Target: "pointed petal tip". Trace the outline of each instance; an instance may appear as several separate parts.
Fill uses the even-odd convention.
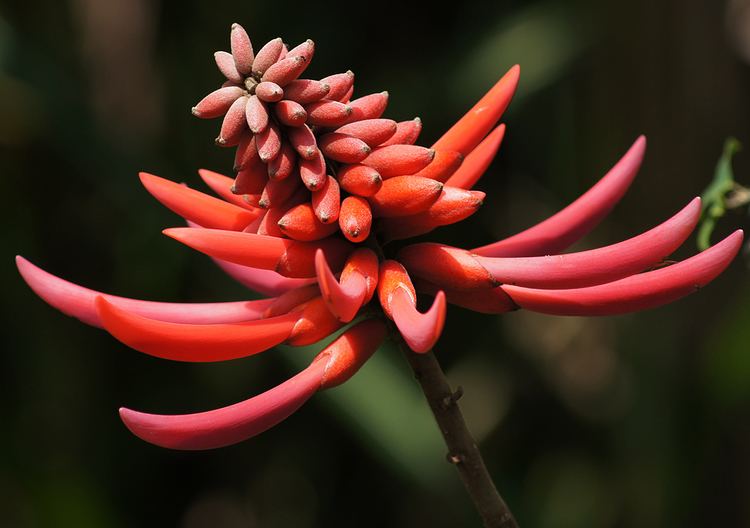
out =
[[[391,305],[393,320],[410,349],[417,353],[427,353],[432,349],[442,333],[446,315],[446,297],[443,291],[438,292],[430,309],[423,314],[417,311],[409,292],[403,288],[398,288],[392,293]]]
[[[631,276],[617,281],[584,288],[552,290],[528,288],[506,284],[500,287],[523,309],[555,315],[592,316],[614,315],[651,309],[673,302],[703,288],[721,274],[729,265],[741,248],[743,237],[743,230],[738,230],[706,250],[676,264]]]

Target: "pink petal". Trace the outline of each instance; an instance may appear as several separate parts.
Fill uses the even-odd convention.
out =
[[[324,300],[329,310],[342,322],[349,322],[354,318],[362,305],[368,293],[368,286],[366,278],[359,272],[350,273],[340,282],[335,278],[325,258],[323,252],[319,250],[315,257],[316,270],[321,293]]]
[[[237,443],[261,433],[272,427],[288,417],[306,402],[319,389],[325,369],[325,362],[318,361],[287,381],[259,395],[239,403],[211,411],[181,415],[162,415],[142,413],[125,408],[120,409],[121,418],[130,431],[143,440],[162,447],[183,450],[196,450],[217,448]]]
[[[473,249],[472,252],[482,256],[493,257],[533,256],[558,253],[584,236],[601,221],[624,195],[641,165],[646,147],[646,138],[641,135],[623,157],[597,184],[571,204],[553,216],[530,228],[508,238],[488,245]]]
[[[442,291],[437,293],[432,306],[427,312],[423,314],[417,311],[410,293],[404,288],[397,288],[391,293],[390,304],[393,320],[407,344],[414,352],[421,353],[429,352],[434,346],[441,334],[444,326],[446,315],[446,300],[445,295]]]
[[[613,282],[585,288],[557,290],[533,289],[507,285],[500,287],[522,308],[543,313],[558,315],[613,315],[653,308],[676,300],[696,291],[716,278],[729,264],[739,251],[743,237],[742,231],[738,230],[709,249],[686,260],[670,266],[632,276]]]
[[[95,298],[101,296],[114,306],[148,318],[178,323],[197,324],[231,323],[259,319],[274,299],[248,301],[213,303],[175,303],[146,301],[127,298],[106,294],[80,286],[57,277],[41,269],[22,257],[17,256],[16,261],[19,271],[24,279],[34,292],[53,307],[92,326],[103,327],[95,307]]]
[[[680,246],[693,230],[700,216],[701,208],[700,199],[696,198],[670,219],[656,227],[642,234],[622,242],[597,249],[568,254],[538,257],[492,258],[477,256],[476,260],[485,267],[497,282],[535,288],[575,288],[610,282],[644,270],[660,262]]]

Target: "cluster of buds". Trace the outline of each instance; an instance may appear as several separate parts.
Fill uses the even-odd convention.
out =
[[[187,415],[156,415],[121,408],[120,415],[130,431],[153,444],[178,449],[206,449],[235,443],[262,432],[290,415],[316,392],[334,387],[350,378],[377,349],[392,329],[415,354],[431,351],[442,331],[448,303],[492,315],[520,309],[560,315],[608,315],[653,308],[690,294],[720,275],[739,251],[743,234],[738,230],[705,252],[667,266],[664,260],[686,240],[700,218],[700,201],[697,197],[664,223],[626,241],[587,251],[559,254],[594,228],[624,195],[643,161],[646,142],[642,136],[600,181],[566,208],[538,224],[504,240],[469,250],[433,243],[408,244],[394,254],[387,242],[422,234],[470,216],[480,206],[485,194],[472,189],[498,150],[506,128],[497,124],[516,88],[520,69],[513,67],[492,89],[430,148],[414,146],[421,123],[417,120],[401,123],[381,119],[387,96],[379,93],[351,101],[353,77],[347,73],[317,81],[296,79],[311,59],[313,47],[309,41],[288,52],[279,38],[263,47],[255,57],[244,29],[232,26],[232,54],[218,52],[216,60],[229,83],[200,102],[194,111],[202,117],[225,115],[218,143],[238,146],[236,178],[204,170],[199,175],[220,199],[149,174],[141,174],[141,182],[160,202],[186,220],[189,226],[164,230],[165,235],[208,255],[235,280],[268,298],[248,301],[192,304],[143,301],[100,293],[55,277],[18,256],[19,271],[34,291],[52,306],[91,325],[103,328],[131,348],[157,357],[180,361],[221,361],[254,355],[282,343],[293,346],[309,345],[341,332],[302,372],[265,393],[221,409]],[[417,294],[434,297],[427,312],[417,309]]]
[[[374,220],[382,219],[378,226],[386,238],[404,238],[464,219],[478,209],[485,194],[461,189],[461,183],[478,173],[476,165],[490,162],[502,139],[504,128],[498,130],[476,156],[482,159],[463,161],[473,146],[471,137],[430,148],[415,145],[422,127],[420,118],[401,122],[382,118],[388,102],[388,92],[370,94],[352,100],[355,75],[350,71],[315,80],[298,78],[307,69],[315,49],[311,39],[289,50],[280,37],[268,42],[255,55],[249,36],[239,24],[233,24],[230,37],[231,52],[215,52],[216,65],[227,80],[222,87],[206,96],[192,110],[200,118],[224,117],[216,144],[236,148],[234,168],[237,173],[229,192],[241,198],[242,206],[256,211],[258,222],[250,228],[256,233],[302,241],[316,241],[330,236],[340,230],[348,240],[356,244],[368,240]],[[498,89],[508,91],[518,78],[515,71]]]

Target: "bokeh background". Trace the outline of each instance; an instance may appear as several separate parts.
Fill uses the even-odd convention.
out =
[[[160,235],[161,229],[181,222],[144,192],[135,176],[140,169],[200,187],[197,167],[230,171],[231,153],[212,145],[219,123],[193,119],[188,109],[220,81],[211,52],[227,48],[230,22],[242,22],[257,45],[281,34],[291,44],[313,37],[318,52],[308,72],[313,77],[350,69],[357,73],[357,93],[390,90],[389,118],[425,120],[422,144],[430,144],[512,64],[522,64],[521,87],[505,119],[509,128],[501,154],[478,187],[489,195],[476,217],[431,238],[472,247],[512,233],[559,209],[593,184],[642,132],[650,138],[646,163],[626,199],[578,248],[618,241],[662,221],[708,185],[725,137],[734,135],[750,146],[750,0],[470,1],[444,6],[403,2],[281,2],[169,0],[1,0],[0,7],[0,207],[2,346],[0,374],[0,525],[11,527],[422,527],[478,526],[478,521],[445,455],[438,433],[401,356],[386,347],[346,386],[317,396],[285,423],[246,443],[212,452],[182,453],[158,449],[128,434],[115,413],[120,405],[163,413],[191,412],[229,404],[274,386],[301,366],[313,350],[279,350],[224,364],[179,364],[146,357],[44,305],[19,279],[11,257],[18,252],[55,274],[97,289],[133,297],[180,301],[239,300],[249,295],[201,256]],[[685,527],[750,526],[750,285],[746,255],[710,287],[677,304],[639,314],[609,318],[556,318],[520,312],[494,318],[452,308],[438,352],[452,382],[466,388],[462,404],[498,485],[524,527]],[[718,235],[748,225],[746,209],[721,221]],[[740,153],[735,164],[738,181],[750,184],[750,153]],[[694,238],[677,255],[695,252]]]

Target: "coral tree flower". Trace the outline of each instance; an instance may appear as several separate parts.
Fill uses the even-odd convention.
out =
[[[561,253],[597,225],[624,195],[642,163],[647,142],[641,136],[599,182],[562,211],[514,236],[481,247],[465,249],[434,243],[407,244],[393,255],[387,242],[412,237],[468,218],[483,204],[485,194],[473,189],[500,147],[506,127],[497,123],[510,102],[519,80],[519,67],[512,67],[493,88],[430,148],[415,145],[422,127],[419,118],[399,123],[381,117],[387,105],[387,92],[352,99],[354,76],[350,71],[316,80],[299,78],[313,56],[312,40],[288,50],[280,39],[272,40],[255,53],[245,30],[235,23],[231,31],[231,52],[216,52],[216,63],[228,81],[197,104],[192,113],[202,118],[223,117],[217,144],[236,147],[234,178],[203,169],[198,173],[219,198],[149,174],[141,173],[142,184],[159,201],[187,221],[189,227],[166,228],[164,234],[207,255],[239,283],[268,297],[260,300],[197,304],[150,302],[109,295],[67,282],[18,257],[18,269],[31,288],[53,307],[88,324],[103,328],[126,345],[149,355],[179,361],[220,361],[250,356],[278,345],[305,346],[341,332],[303,371],[269,391],[225,408],[193,414],[167,416],[120,409],[122,420],[133,433],[151,443],[175,449],[209,449],[235,443],[258,434],[289,416],[314,394],[348,380],[377,349],[394,326],[414,353],[431,351],[443,328],[448,303],[491,315],[521,308],[549,314],[594,316],[630,312],[660,306],[698,290],[722,272],[738,252],[743,236],[739,230],[704,252],[666,267],[660,264],[688,238],[700,216],[698,197],[658,226],[625,241],[589,251]],[[426,312],[417,308],[418,294],[434,297]]]

